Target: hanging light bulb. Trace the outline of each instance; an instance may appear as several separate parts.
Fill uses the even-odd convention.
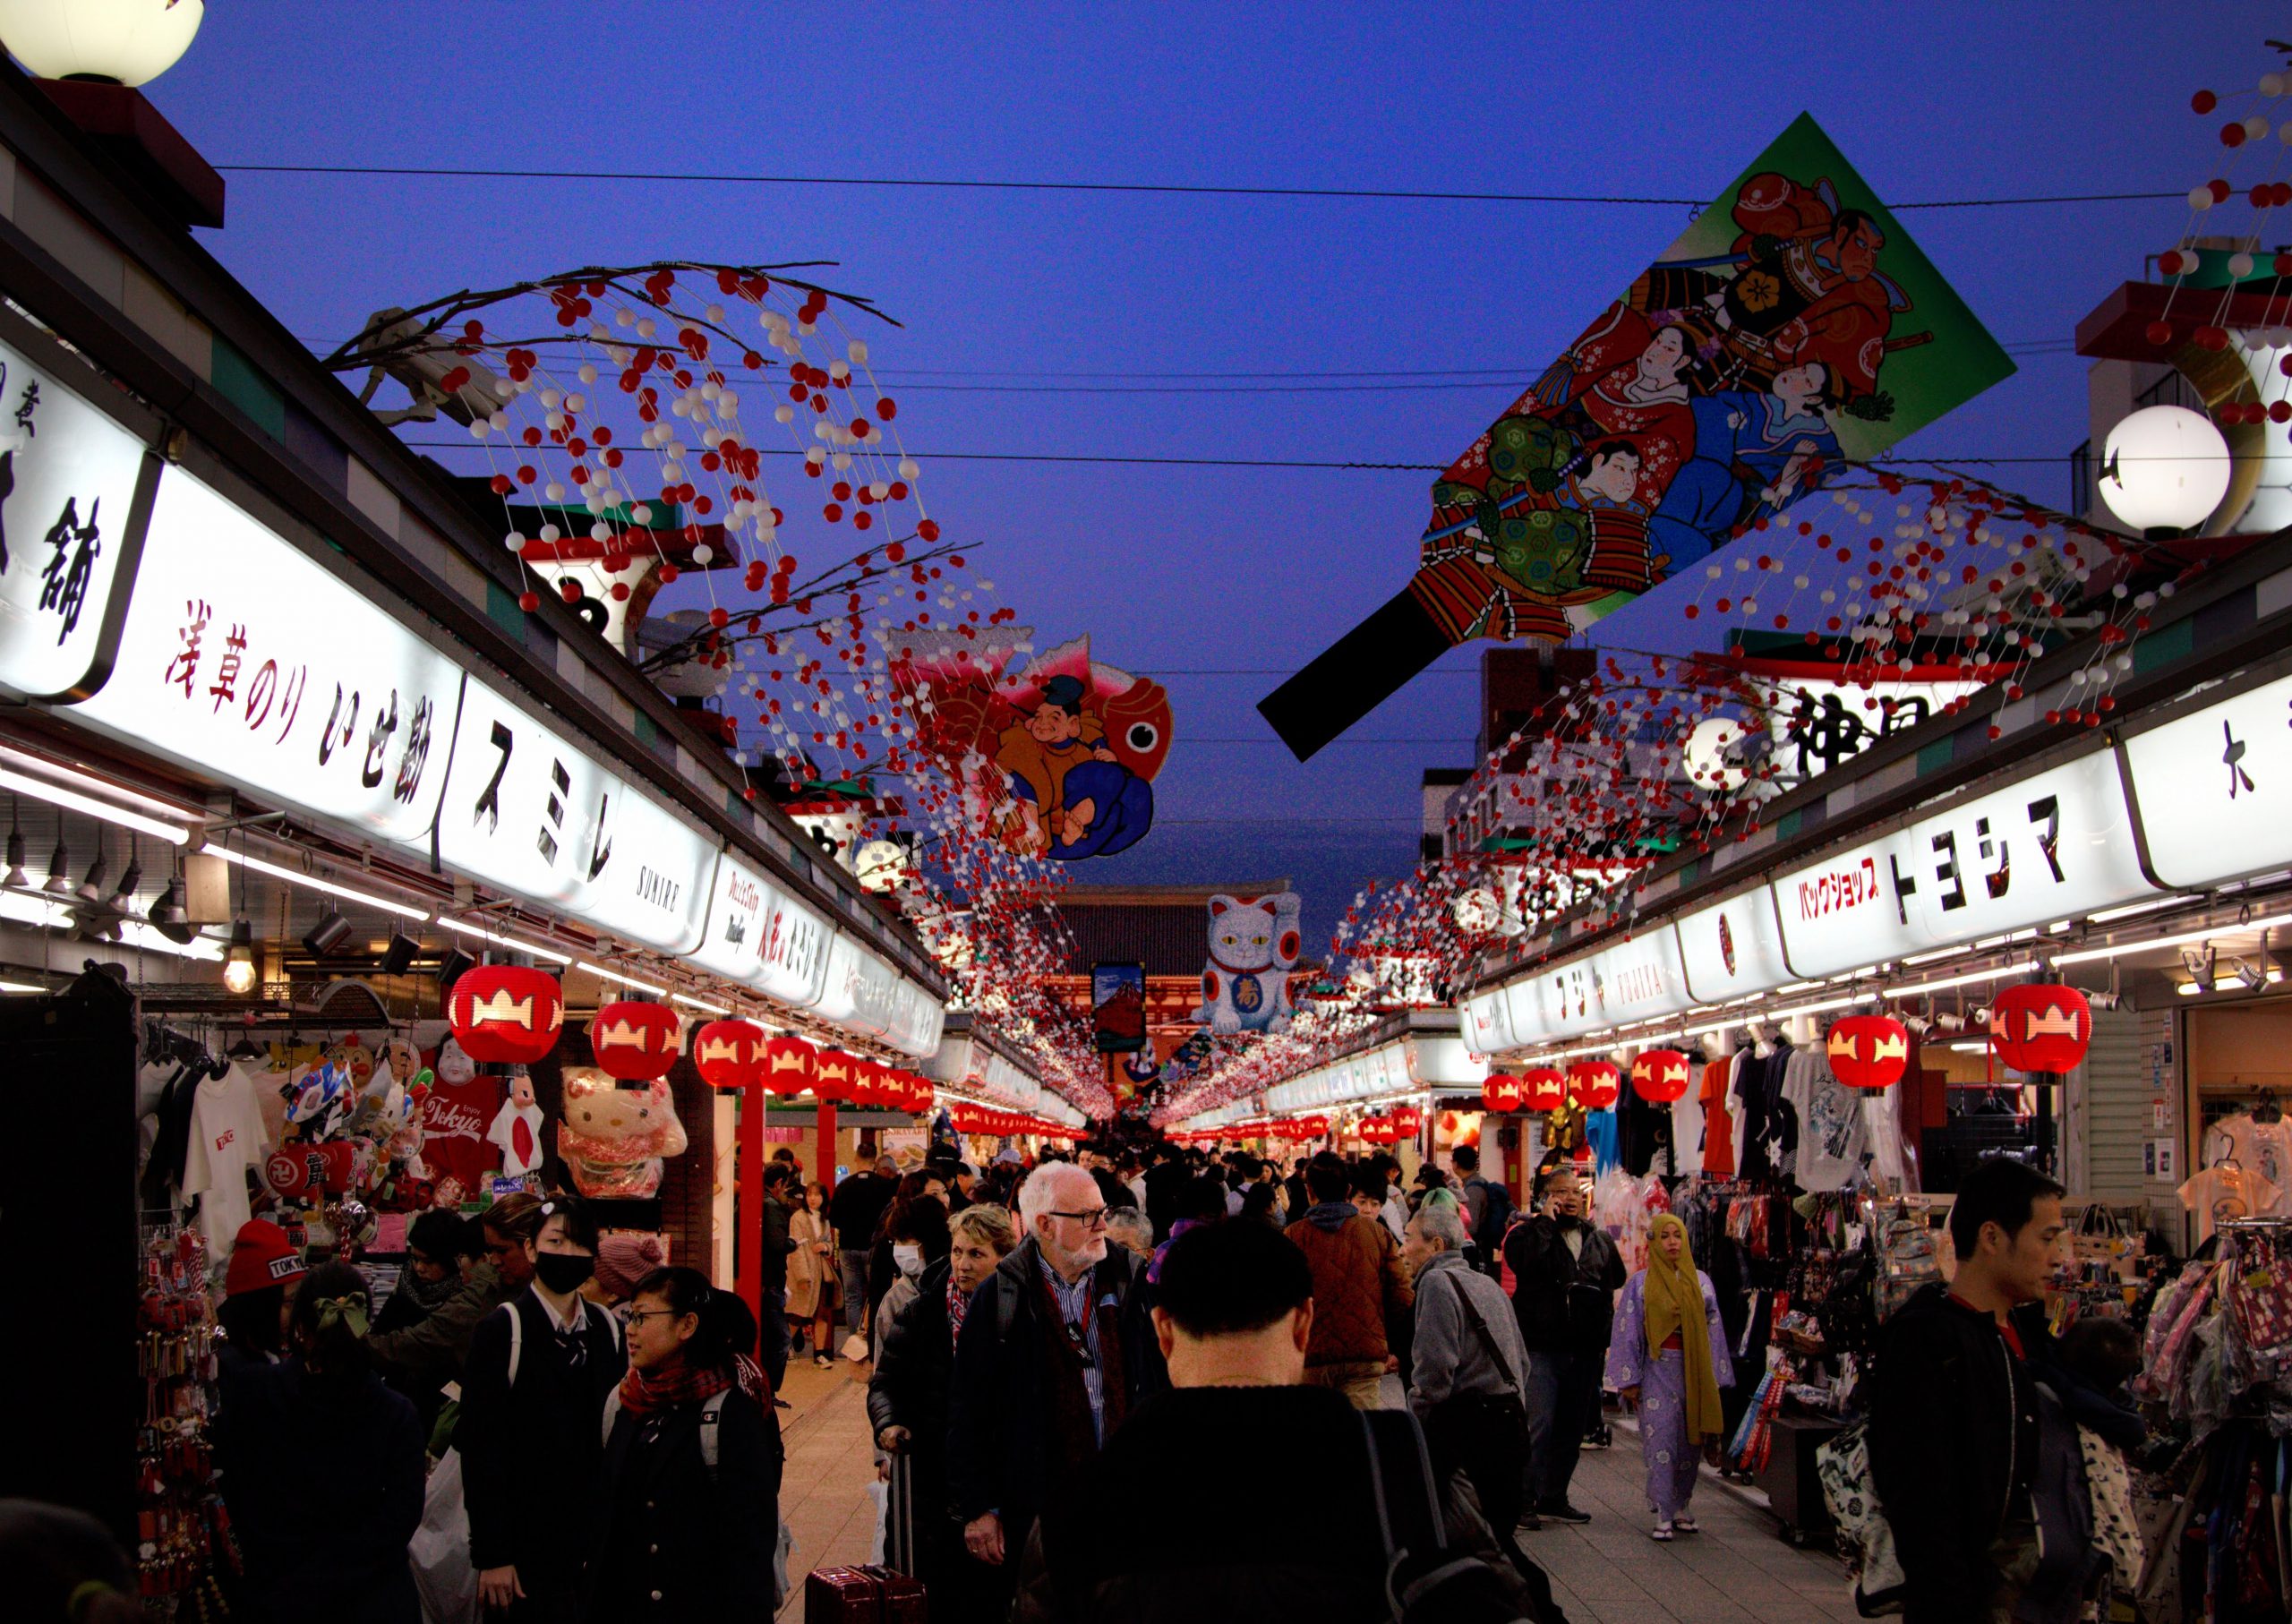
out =
[[[70,858],[67,846],[59,833],[59,838],[51,858],[48,876],[43,888],[49,893],[61,896],[72,895],[73,887],[69,874]]]
[[[81,883],[73,893],[85,902],[93,903],[100,902],[106,893],[104,890],[107,868],[107,863],[99,841],[98,850]]]
[[[171,877],[165,893],[155,902],[148,914],[152,925],[167,938],[179,944],[188,944],[193,934],[188,923],[186,884],[183,875],[177,874]]]
[[[30,883],[25,866],[27,849],[20,821],[20,797],[11,796],[11,827],[6,844],[6,873],[0,882],[12,888],[28,888]]]
[[[253,991],[256,984],[257,973],[252,949],[252,925],[244,917],[234,921],[224,969],[224,983],[227,990],[235,996],[244,996]]]
[[[137,844],[132,837],[130,861],[107,905],[122,914],[132,910],[142,877]]]

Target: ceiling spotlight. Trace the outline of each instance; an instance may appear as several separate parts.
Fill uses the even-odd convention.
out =
[[[51,857],[49,873],[43,889],[51,893],[61,896],[67,896],[73,893],[73,885],[69,875],[70,857],[66,844],[60,836]]]
[[[449,945],[442,954],[437,972],[437,979],[442,991],[449,991],[460,976],[475,965],[476,960],[456,946]]]
[[[352,925],[338,910],[330,908],[303,938],[303,944],[314,959],[325,959],[351,934]]]
[[[194,934],[188,922],[186,885],[184,876],[179,874],[171,878],[166,890],[152,904],[148,916],[152,925],[166,938],[180,945],[188,944]]]
[[[112,909],[122,913],[132,911],[142,877],[140,863],[132,851],[130,861],[107,904]]]
[[[421,950],[418,938],[393,927],[380,964],[381,974],[396,976],[406,973]]]
[[[256,985],[257,972],[252,948],[252,929],[250,921],[242,917],[233,923],[224,969],[224,982],[227,990],[237,996],[252,993]]]
[[[89,868],[81,882],[73,893],[83,902],[90,903],[99,902],[107,893],[104,889],[107,869],[107,863],[99,841],[98,853]]]
[[[2237,980],[2247,990],[2258,990],[2267,983],[2268,978],[2263,970],[2239,957],[2235,962],[2235,974]]]
[[[12,821],[5,849],[6,872],[0,883],[11,888],[27,888],[30,883],[25,867],[27,850],[25,838],[21,829],[17,798],[12,796]]]
[[[2196,994],[2208,994],[2214,990],[2217,975],[2217,951],[2209,942],[2201,952],[2192,948],[2182,948],[2181,953],[2182,962],[2191,979],[2188,985]]]

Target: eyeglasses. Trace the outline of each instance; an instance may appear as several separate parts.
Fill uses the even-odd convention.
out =
[[[673,1319],[683,1317],[676,1311],[672,1310],[633,1311],[628,1317],[628,1323],[633,1326],[647,1319],[654,1317],[666,1317]]]
[[[1106,1228],[1109,1215],[1108,1207],[1101,1206],[1095,1209],[1074,1211],[1049,1210],[1045,1215],[1056,1218],[1070,1219],[1082,1224],[1087,1228]]]

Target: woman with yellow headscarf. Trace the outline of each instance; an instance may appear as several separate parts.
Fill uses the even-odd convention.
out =
[[[1662,1542],[1698,1529],[1689,1507],[1705,1445],[1724,1435],[1720,1388],[1732,1385],[1732,1363],[1715,1294],[1689,1255],[1686,1227],[1679,1217],[1664,1212],[1650,1225],[1648,1265],[1627,1281],[1615,1316],[1604,1380],[1638,1408],[1648,1499],[1656,1518],[1652,1537]]]

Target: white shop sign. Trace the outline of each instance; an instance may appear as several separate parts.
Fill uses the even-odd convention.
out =
[[[1630,940],[1537,973],[1544,998],[1542,1029],[1532,1033],[1519,1030],[1516,1004],[1515,1039],[1526,1044],[1561,1039],[1608,1026],[1675,1013],[1691,1005],[1676,934],[1668,924],[1646,929]]]
[[[1772,890],[1762,887],[1692,913],[1676,921],[1687,985],[1695,1003],[1715,1004],[1771,989],[1794,979],[1783,956],[1781,932]]]
[[[434,646],[192,474],[170,467],[160,480],[108,680],[69,714],[107,732],[296,806],[396,841],[424,844],[445,779],[463,681],[462,671]]]
[[[1904,829],[1776,877],[1773,886],[1790,969],[1800,977],[1819,977],[2091,911],[2155,893],[2138,868],[2125,791],[2114,753],[2102,750],[1986,795],[1969,799]]]
[[[1467,999],[1464,1005],[1462,1029],[1465,1040],[1475,1054],[1484,1056],[1501,1054],[1512,1047],[1507,1004],[1507,989],[1500,987],[1483,989]]]
[[[823,1002],[834,931],[822,916],[795,898],[767,885],[763,908],[763,935],[758,946],[758,961],[747,983],[765,995],[799,1008],[814,1008]]]
[[[491,687],[473,678],[467,683],[437,833],[439,859],[450,868],[569,911],[590,923],[666,952],[686,953],[700,939],[716,854],[715,846]]]
[[[132,563],[133,498],[147,453],[142,441],[7,346],[0,344],[0,686],[30,697],[62,700],[83,694],[104,681],[104,654],[119,646],[113,600],[115,581]],[[207,577],[210,584],[231,579],[218,568]]]
[[[765,938],[772,891],[761,876],[735,856],[720,854],[702,941],[688,955],[694,964],[735,983],[745,984],[761,974],[761,947]]]
[[[2166,885],[2191,889],[2292,865],[2292,677],[2259,687],[2129,739],[2123,748],[2134,794],[2139,805],[2151,868]]]

